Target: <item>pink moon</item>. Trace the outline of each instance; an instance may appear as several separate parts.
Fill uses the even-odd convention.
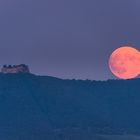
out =
[[[126,46],[119,48],[114,51],[111,55],[109,59],[109,67],[112,73],[117,77],[121,79],[129,79],[137,77],[140,73],[140,52],[136,49],[132,47]]]

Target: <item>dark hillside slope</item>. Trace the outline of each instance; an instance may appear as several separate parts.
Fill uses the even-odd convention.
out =
[[[140,79],[130,80],[125,81],[121,80],[112,81],[112,80],[104,82],[75,80],[64,80],[56,78],[44,76],[37,76],[29,74],[0,74],[0,139],[5,140],[46,140],[46,138],[49,140],[61,140],[65,139],[66,135],[71,135],[75,134],[78,140],[83,138],[88,140],[92,140],[89,138],[89,133],[94,134],[120,134],[125,133],[136,134],[140,134],[140,91],[139,87],[140,83]],[[106,138],[100,138],[93,136],[95,140],[106,140]],[[82,138],[78,138],[81,136],[84,135]]]

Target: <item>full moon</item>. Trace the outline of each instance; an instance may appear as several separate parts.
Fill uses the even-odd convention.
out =
[[[132,47],[126,46],[122,47],[121,47],[115,50],[111,55],[109,59],[109,67],[112,73],[117,77],[121,79],[129,79],[137,77],[140,73],[140,52],[136,49]]]

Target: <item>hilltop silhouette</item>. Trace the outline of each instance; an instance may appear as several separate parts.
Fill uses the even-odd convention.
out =
[[[124,135],[125,137],[118,139],[123,140],[128,139],[128,135],[140,135],[140,79],[126,80],[91,81],[89,80],[65,80],[53,77],[45,76],[38,76],[31,74],[0,74],[0,139],[3,140],[49,140],[110,140],[119,140],[115,137],[108,137],[108,135],[114,136],[117,135]],[[136,136],[129,140],[137,140]]]

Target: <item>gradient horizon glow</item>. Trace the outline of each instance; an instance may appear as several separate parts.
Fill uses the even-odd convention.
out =
[[[33,0],[0,0],[0,16],[1,20],[0,25],[0,67],[4,64],[28,64],[32,73],[40,75],[48,75],[62,78],[71,79],[75,78],[78,79],[85,79],[100,80],[113,79],[115,78],[110,71],[108,67],[108,59],[112,51],[119,46],[128,45],[137,46],[136,49],[140,50],[140,43],[139,39],[140,35],[140,20],[139,16],[140,10],[140,1],[136,0],[98,0],[72,0],[68,1],[64,0]]]

